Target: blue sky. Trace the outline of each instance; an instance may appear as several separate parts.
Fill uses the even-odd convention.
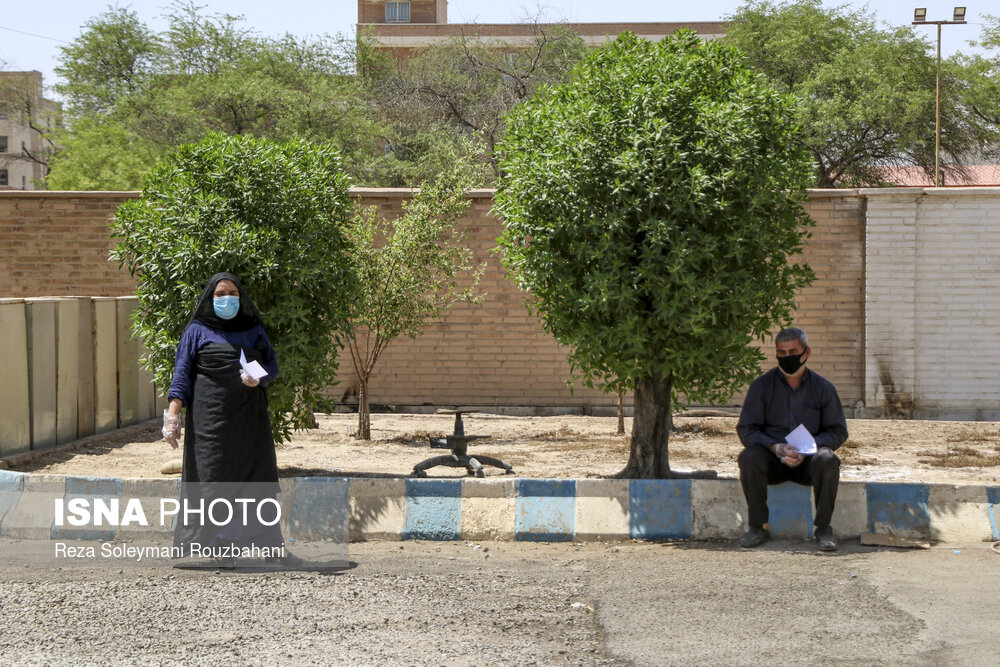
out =
[[[543,0],[539,3],[520,0],[449,0],[449,22],[516,22],[542,9],[546,20],[564,19],[581,22],[641,21],[692,21],[721,20],[742,4],[740,0],[707,0],[679,2],[667,0],[622,0],[611,3],[606,0]],[[43,72],[46,87],[55,82],[53,69],[57,62],[60,46],[77,38],[85,22],[105,10],[109,4],[82,0],[10,0],[0,14],[0,60],[6,70],[38,70]],[[351,32],[355,24],[357,3],[352,0],[201,0],[206,12],[244,15],[249,26],[264,35],[278,36],[289,32],[299,36]],[[857,7],[869,6],[882,21],[896,25],[909,24],[915,6],[927,7],[929,19],[950,19],[954,2],[936,2],[924,0],[874,0],[870,2],[823,2],[828,6],[847,4]],[[981,13],[1000,14],[1000,8],[990,8],[994,1],[969,3],[967,26],[946,26],[943,31],[942,50],[945,55],[961,50],[970,51],[965,41],[979,37]],[[165,27],[162,18],[170,4],[169,0],[139,0],[119,3],[134,10],[147,25],[156,31]],[[919,28],[933,39],[933,27]]]

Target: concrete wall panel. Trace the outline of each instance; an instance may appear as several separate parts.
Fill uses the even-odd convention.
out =
[[[137,300],[133,297],[121,297],[116,300],[117,351],[118,413],[118,426],[120,427],[137,423],[140,419],[139,414],[139,396],[138,341],[133,337],[131,317],[137,308]]]
[[[0,348],[4,351],[0,356],[0,397],[0,456],[12,455],[30,450],[31,420],[29,393],[27,339],[25,305],[22,299],[0,299]]]
[[[59,299],[56,305],[57,339],[57,385],[56,389],[57,415],[56,437],[58,444],[77,440],[78,426],[79,399],[78,395],[81,385],[79,378],[80,299]]]
[[[113,298],[93,298],[93,328],[95,419],[95,433],[101,433],[118,428],[118,397],[117,344],[118,335],[117,318],[117,300]]]
[[[95,433],[95,387],[93,305],[91,297],[78,297],[79,306],[78,311],[78,373],[77,411],[78,421],[77,437],[82,438]]]
[[[57,402],[56,341],[56,299],[25,299],[26,307],[30,395],[32,419],[32,430],[31,445],[32,449],[45,449],[56,445]]]

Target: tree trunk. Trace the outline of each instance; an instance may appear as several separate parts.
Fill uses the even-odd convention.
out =
[[[623,399],[624,391],[620,390],[617,395],[618,418],[616,435],[624,435],[625,432],[624,427],[624,420]]]
[[[641,479],[661,479],[673,477],[668,463],[668,451],[669,435],[672,425],[670,376],[664,377],[662,373],[655,372],[649,377],[641,379],[636,382],[633,401],[634,409],[630,453],[627,465],[618,475],[619,477]]]
[[[670,469],[668,458],[669,435],[672,428],[671,376],[655,373],[650,377],[637,381],[633,397],[634,409],[630,453],[627,466],[614,477],[630,479],[671,479],[690,478],[713,479],[718,477],[718,473],[712,470],[686,471],[677,472]]]
[[[358,401],[358,423],[357,438],[363,440],[371,440],[371,425],[369,401],[367,388],[368,382],[368,378],[359,378]]]

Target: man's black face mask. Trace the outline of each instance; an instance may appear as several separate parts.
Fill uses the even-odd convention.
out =
[[[796,355],[789,355],[782,357],[777,357],[778,364],[782,371],[789,375],[795,374],[803,364],[802,357],[805,353],[804,352]]]

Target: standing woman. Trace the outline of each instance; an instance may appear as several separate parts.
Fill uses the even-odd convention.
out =
[[[237,277],[229,273],[218,273],[208,281],[177,348],[174,373],[164,417],[163,436],[174,449],[179,445],[181,408],[186,408],[182,477],[182,488],[192,488],[187,483],[261,483],[254,494],[260,499],[262,489],[269,489],[271,498],[278,492],[276,456],[265,388],[279,373],[276,357],[258,311]],[[239,527],[185,526],[178,520],[174,545],[185,546],[192,542],[239,545],[281,546],[282,540],[279,527],[259,524]],[[268,374],[259,380],[243,372],[240,360],[241,351],[249,362],[257,360]]]

